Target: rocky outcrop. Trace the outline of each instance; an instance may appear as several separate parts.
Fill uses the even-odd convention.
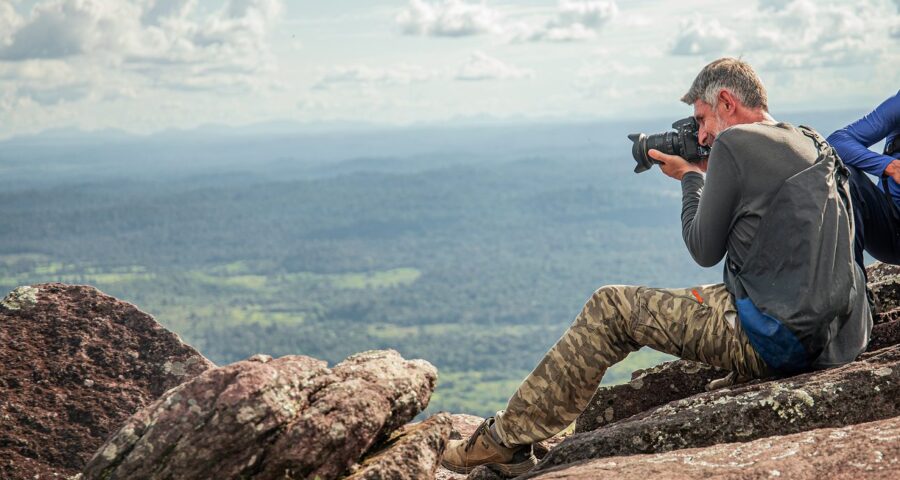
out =
[[[555,466],[588,459],[641,453],[662,452],[686,448],[749,440],[822,428],[836,427],[893,417],[900,413],[900,354],[900,346],[893,346],[871,354],[868,358],[838,368],[777,380],[724,389],[683,399],[594,431],[574,435],[552,450],[535,469],[539,471]]]
[[[65,477],[77,473],[106,438],[137,410],[147,405],[169,389],[213,366],[208,360],[133,305],[106,295],[91,287],[59,284],[40,284],[16,289],[0,301],[0,436],[0,479]]]
[[[868,286],[871,290],[877,299],[878,309],[880,314],[888,314],[895,310],[900,309],[900,266],[881,263],[877,262],[867,267]]]
[[[174,389],[135,415],[101,447],[84,470],[84,479],[163,479],[252,478],[256,479],[305,478],[333,479],[341,476],[368,451],[426,407],[436,381],[437,371],[426,361],[406,361],[395,351],[372,351],[353,356],[330,369],[321,361],[302,356],[287,356],[274,360],[263,355],[224,367],[209,370]],[[439,429],[432,431],[421,430],[416,433],[433,444],[427,451],[441,450]],[[393,455],[380,456],[383,466],[418,447],[403,448]]]
[[[420,423],[406,426],[395,432],[380,450],[369,454],[365,460],[345,480],[419,480],[433,478],[437,469],[451,430],[451,420],[448,414],[442,412]]]
[[[605,386],[598,388],[587,407],[577,419],[575,431],[580,433],[594,430],[664,404],[702,392],[711,381],[725,377],[729,372],[693,361],[678,360],[671,362],[667,362],[649,369],[634,371],[631,381],[621,385]]]
[[[775,436],[744,443],[727,443],[704,448],[685,449],[661,454],[606,458],[547,470],[531,478],[542,480],[560,479],[585,480],[612,478],[627,480],[643,480],[653,478],[663,478],[675,480],[692,480],[698,478],[735,479],[760,479],[781,478],[817,480],[822,479],[900,479],[900,419],[896,418],[838,428],[829,428],[783,436]],[[482,477],[492,480],[496,477]]]
[[[871,340],[867,350],[869,353],[890,346],[900,344],[900,319],[897,320],[887,321],[873,325]],[[891,313],[900,316],[900,309],[899,308]]]
[[[900,266],[877,263],[870,266],[867,270],[870,288],[877,299],[879,313],[875,317],[876,324],[873,328],[872,340],[869,346],[869,351],[883,348],[891,345],[900,344]]]

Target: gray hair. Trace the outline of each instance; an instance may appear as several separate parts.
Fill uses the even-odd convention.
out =
[[[767,94],[764,85],[750,65],[740,59],[725,57],[714,61],[704,67],[695,79],[687,93],[680,100],[690,106],[698,100],[702,100],[712,106],[716,107],[718,94],[722,89],[727,90],[738,99],[741,103],[750,108],[761,108],[768,113]]]

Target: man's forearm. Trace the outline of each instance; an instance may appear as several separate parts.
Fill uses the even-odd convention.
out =
[[[846,164],[855,166],[873,175],[878,176],[891,173],[885,171],[894,159],[888,156],[871,151],[869,147],[888,136],[897,129],[900,124],[900,92],[877,106],[874,110],[862,118],[843,128],[836,131],[829,136],[827,140],[836,150]]]
[[[848,165],[857,167],[868,173],[879,177],[883,174],[891,175],[886,170],[894,159],[886,155],[874,152],[865,147],[863,142],[855,137],[852,132],[846,128],[834,132],[829,136],[827,140],[836,150],[843,161]]]
[[[688,172],[681,179],[682,191],[682,232],[685,245],[696,262],[702,266],[708,267],[716,264],[721,258],[718,252],[710,252],[708,248],[704,248],[702,235],[700,235],[699,226],[696,221],[703,189],[705,185],[705,179],[702,174],[694,172]]]

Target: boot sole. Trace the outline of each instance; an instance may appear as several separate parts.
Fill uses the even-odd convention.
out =
[[[467,466],[463,466],[448,464],[442,461],[441,465],[445,468],[456,473],[464,474],[468,474],[477,467],[484,466],[498,471],[509,476],[517,476],[529,472],[537,463],[537,458],[532,454],[528,459],[522,462],[512,464],[508,463],[488,463],[477,465]]]

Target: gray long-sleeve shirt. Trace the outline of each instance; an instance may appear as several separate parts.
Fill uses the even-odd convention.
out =
[[[705,267],[713,266],[726,255],[738,265],[743,265],[761,220],[765,215],[769,204],[787,179],[812,165],[817,157],[817,150],[811,140],[796,128],[788,124],[754,123],[734,126],[720,133],[712,146],[705,180],[702,174],[691,172],[682,177],[683,206],[682,213],[683,238],[688,249],[696,262]],[[847,363],[864,351],[869,339],[872,321],[864,289],[858,293],[851,317],[814,364],[819,368]],[[857,278],[864,278],[857,266]],[[802,286],[798,284],[798,295],[802,294]]]

